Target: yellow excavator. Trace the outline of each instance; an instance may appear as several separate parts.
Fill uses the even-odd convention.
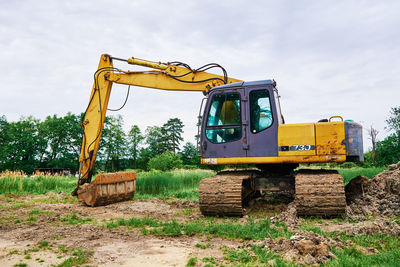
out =
[[[343,180],[336,171],[326,170],[296,170],[300,163],[313,163],[363,161],[362,128],[360,124],[335,116],[312,123],[285,124],[281,111],[278,92],[275,80],[266,80],[247,82],[228,77],[227,73],[223,67],[212,62],[195,70],[183,62],[160,63],[136,58],[122,59],[103,54],[94,77],[94,82],[88,106],[82,123],[83,133],[78,184],[73,194],[89,206],[98,206],[131,199],[136,191],[136,172],[124,172],[100,174],[92,181],[94,166],[113,83],[167,90],[182,91],[198,91],[204,93],[206,102],[202,102],[203,118],[200,130],[200,141],[201,163],[207,165],[223,165],[254,164],[256,168],[240,170],[223,171],[214,176],[202,180],[199,189],[199,204],[201,212],[205,215],[216,215],[239,216],[244,214],[246,205],[255,198],[271,195],[281,195],[295,201],[298,215],[312,215],[335,216],[344,213],[346,205]],[[129,64],[150,68],[144,71],[124,71],[113,66],[113,61],[123,61]],[[206,72],[214,67],[222,70],[222,76]]]

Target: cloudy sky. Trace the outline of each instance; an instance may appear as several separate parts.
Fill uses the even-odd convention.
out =
[[[62,116],[69,112],[78,114],[86,108],[96,68],[101,54],[106,53],[122,58],[136,57],[157,61],[183,61],[195,67],[212,62],[217,62],[226,68],[229,76],[248,81],[274,78],[277,82],[280,94],[283,113],[287,123],[310,122],[336,115],[359,122],[366,128],[372,125],[380,131],[378,137],[381,141],[388,133],[383,129],[391,107],[400,106],[400,1],[208,1],[182,1],[120,0],[106,1],[0,0],[0,49],[2,82],[0,88],[0,115],[5,115],[9,122],[31,115],[42,120],[53,113]],[[161,125],[172,117],[179,117],[185,124],[185,141],[192,141],[197,130],[195,125],[202,93],[168,92],[134,87],[125,109],[117,113],[123,115],[126,130],[135,123],[144,131],[147,126]],[[126,86],[114,86],[108,108],[117,108],[124,102]],[[120,65],[124,69],[134,70],[133,66]],[[365,138],[365,147],[370,147],[369,140]]]

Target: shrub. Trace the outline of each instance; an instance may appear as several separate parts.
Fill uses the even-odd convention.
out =
[[[148,166],[149,169],[153,169],[158,170],[165,171],[177,168],[181,168],[182,166],[182,160],[180,155],[169,152],[165,152],[161,154],[156,156],[149,161]]]

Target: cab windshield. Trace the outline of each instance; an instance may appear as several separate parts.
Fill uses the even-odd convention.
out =
[[[241,118],[240,93],[225,93],[223,94],[217,94],[213,96],[207,118],[206,135],[209,140],[214,143],[221,143],[234,141],[240,139],[242,134],[241,125]]]

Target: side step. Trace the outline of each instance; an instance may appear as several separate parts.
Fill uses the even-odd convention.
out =
[[[136,180],[137,176],[136,172],[119,172],[115,173],[110,173],[100,174],[96,176],[96,179],[89,184],[87,183],[80,186],[77,193],[79,201],[83,202],[87,205],[92,207],[97,206],[107,205],[113,203],[129,200],[133,198],[136,188]]]

